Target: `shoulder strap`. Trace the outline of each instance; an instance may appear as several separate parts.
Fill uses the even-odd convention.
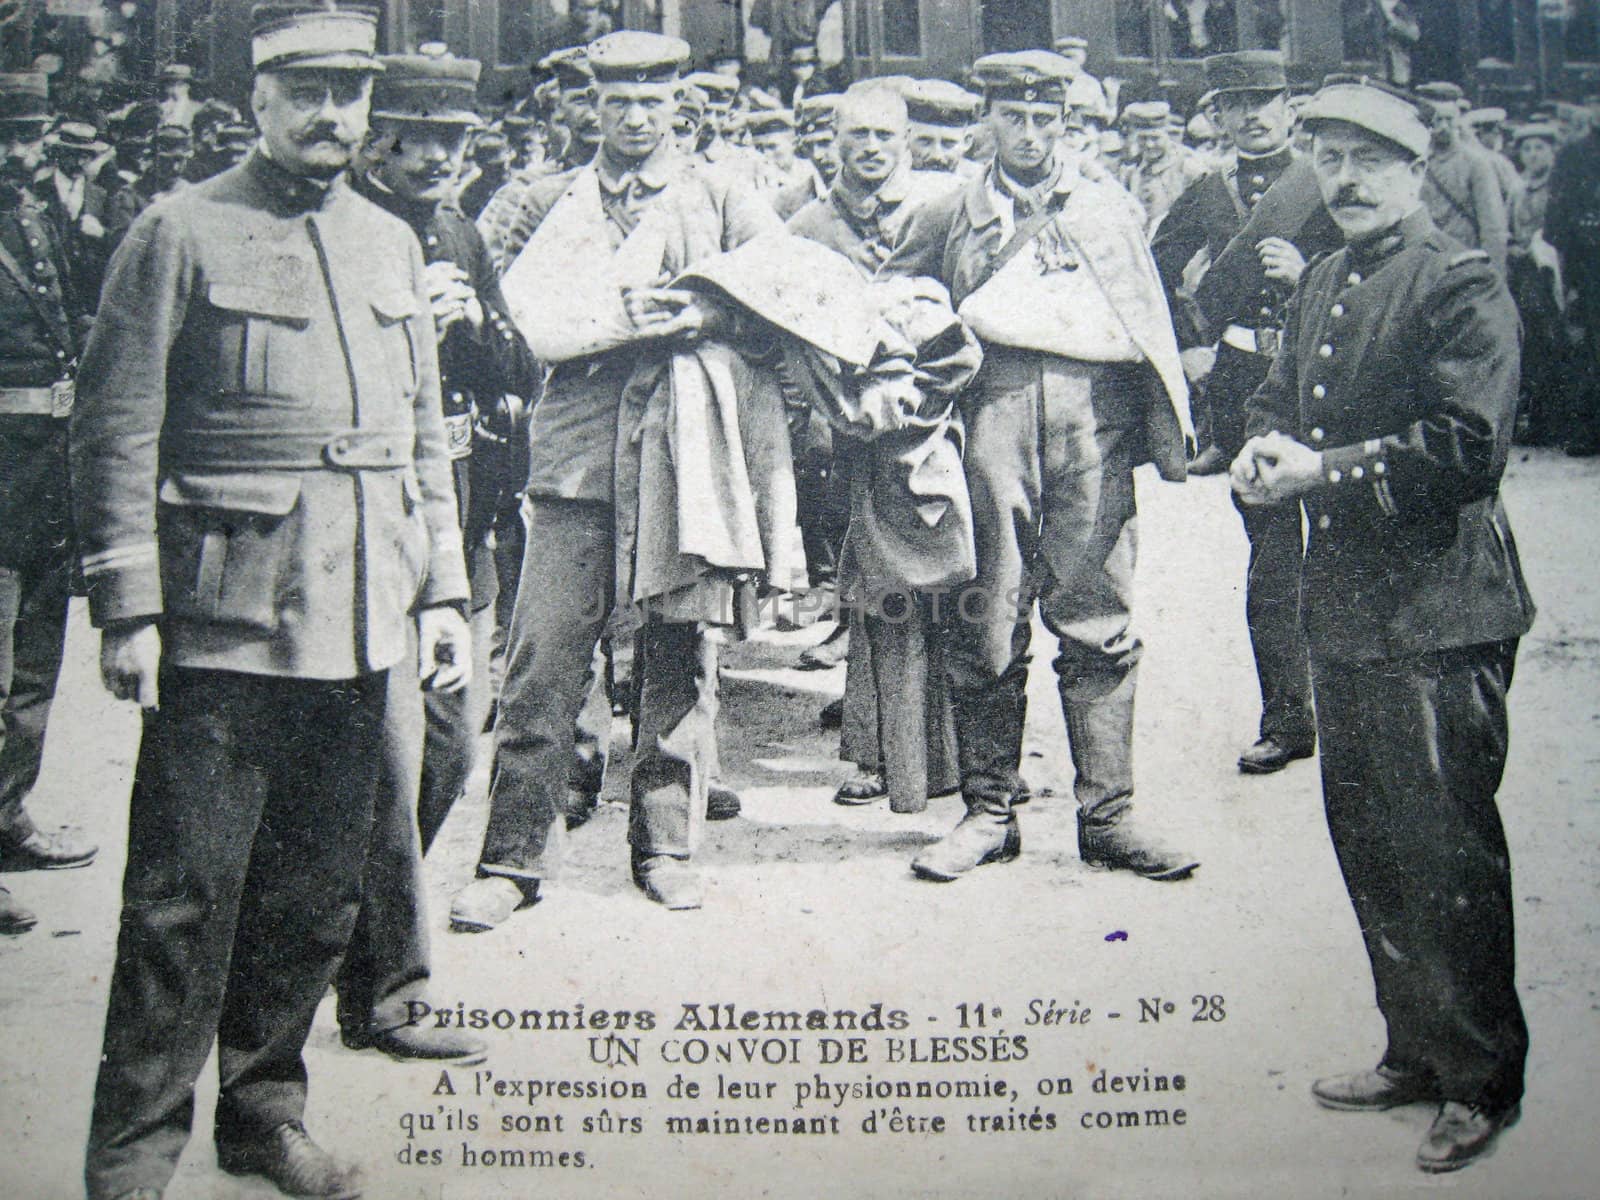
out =
[[[1051,222],[1057,216],[1057,209],[1047,207],[1034,214],[1016,228],[1011,236],[1000,248],[994,257],[976,276],[968,294],[975,292],[986,284]]]
[[[1479,223],[1475,213],[1467,208],[1451,190],[1447,188],[1434,171],[1430,165],[1426,171],[1426,178],[1457,213],[1471,223],[1476,234],[1480,231]]]

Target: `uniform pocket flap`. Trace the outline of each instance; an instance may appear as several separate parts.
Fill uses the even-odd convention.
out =
[[[209,284],[206,296],[212,306],[227,310],[246,313],[301,325],[308,324],[311,316],[309,301],[302,295],[249,283],[216,281]]]
[[[284,516],[294,508],[301,491],[301,479],[295,474],[261,473],[185,474],[166,477],[162,482],[158,493],[161,503],[182,507],[212,508],[271,516]]]
[[[418,311],[418,301],[413,293],[399,289],[381,291],[372,297],[371,306],[382,321],[391,323],[405,320],[415,315]]]

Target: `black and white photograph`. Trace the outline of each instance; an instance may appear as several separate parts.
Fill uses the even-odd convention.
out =
[[[587,1200],[1280,1197],[1586,1200],[1600,1166],[1600,0],[0,0],[0,1022],[0,1196],[22,1200]]]

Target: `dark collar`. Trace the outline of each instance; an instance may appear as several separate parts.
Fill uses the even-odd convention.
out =
[[[1420,206],[1392,227],[1369,238],[1349,244],[1349,258],[1352,265],[1368,271],[1380,265],[1404,249],[1424,240],[1436,229],[1426,208]]]
[[[403,198],[370,174],[364,174],[351,177],[352,190],[405,222],[420,237],[436,215],[438,205],[433,202],[415,202]]]
[[[337,189],[338,179],[326,182],[293,174],[272,160],[258,146],[245,162],[243,168],[258,187],[262,189],[274,204],[292,216],[321,210],[326,207]]]
[[[1293,162],[1294,154],[1292,145],[1286,145],[1278,150],[1262,155],[1250,155],[1240,151],[1236,156],[1237,171],[1241,174],[1246,172],[1263,174],[1274,178],[1282,173]]]

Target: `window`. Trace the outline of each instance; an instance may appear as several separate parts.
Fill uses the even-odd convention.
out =
[[[1570,61],[1593,62],[1600,60],[1600,0],[1569,0],[1568,7],[1571,16],[1566,25],[1564,46],[1565,58]]]
[[[882,0],[883,35],[883,53],[885,57],[921,57],[922,47],[920,0]]]
[[[445,42],[444,6],[441,0],[408,0],[405,40],[409,49],[431,42]]]

